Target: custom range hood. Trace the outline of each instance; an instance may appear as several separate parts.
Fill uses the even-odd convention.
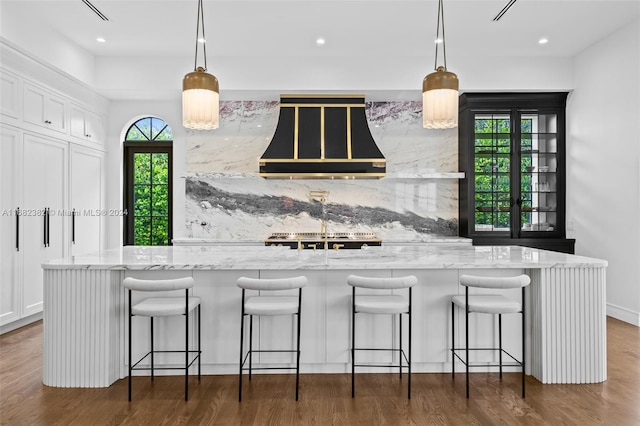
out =
[[[259,161],[260,176],[268,178],[379,178],[386,175],[386,160],[376,145],[370,132],[365,114],[365,106],[364,95],[307,95],[281,95],[279,120],[272,140]]]

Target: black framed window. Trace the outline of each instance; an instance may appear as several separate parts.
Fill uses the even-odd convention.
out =
[[[162,120],[155,117],[145,117],[135,122],[127,131],[124,143],[124,204],[127,214],[124,218],[124,245],[149,245],[154,246],[171,245],[172,235],[172,129]]]

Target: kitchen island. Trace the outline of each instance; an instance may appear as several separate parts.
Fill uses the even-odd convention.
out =
[[[194,294],[202,299],[203,374],[237,374],[240,319],[240,291],[234,283],[239,276],[268,278],[306,275],[310,282],[303,292],[301,372],[306,373],[343,373],[349,371],[351,289],[345,282],[349,274],[390,277],[412,274],[420,281],[413,294],[413,372],[443,372],[451,370],[450,338],[450,296],[464,293],[457,280],[461,274],[510,276],[526,272],[531,278],[526,305],[527,372],[544,383],[596,383],[606,380],[606,335],[605,320],[606,260],[515,246],[419,245],[382,246],[353,250],[296,250],[283,247],[241,246],[124,247],[84,256],[76,256],[44,263],[44,354],[43,381],[45,385],[60,387],[105,387],[126,376],[126,295],[120,283],[125,277],[152,278],[195,277]],[[264,349],[289,346],[296,332],[289,317],[260,318],[255,333],[255,343]],[[370,344],[381,346],[397,345],[392,319],[370,317],[359,329]],[[175,344],[180,349],[184,323],[162,318],[156,337],[157,347]],[[492,344],[497,337],[494,319],[478,317],[471,335],[471,343]],[[504,343],[518,357],[521,323],[515,316],[504,323]],[[141,319],[134,326],[135,351],[143,354],[148,339],[147,322]],[[376,353],[375,362],[391,361]],[[292,360],[279,358],[274,360],[287,363]],[[520,298],[517,289],[510,296]]]

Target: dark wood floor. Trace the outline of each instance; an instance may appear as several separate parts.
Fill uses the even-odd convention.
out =
[[[380,374],[365,374],[357,376],[357,394],[355,400],[350,397],[350,375],[301,375],[300,402],[294,400],[294,377],[290,375],[255,376],[251,384],[246,386],[243,403],[237,401],[237,376],[203,376],[201,383],[193,380],[189,402],[184,401],[182,377],[159,377],[152,385],[147,378],[134,378],[134,402],[127,402],[126,380],[121,380],[107,389],[74,389],[52,388],[42,385],[42,323],[36,323],[0,337],[0,424],[5,425],[105,425],[131,424],[140,425],[181,424],[258,425],[403,425],[407,424],[480,425],[504,424],[553,425],[640,425],[640,328],[608,318],[608,380],[602,384],[580,385],[543,385],[531,377],[527,377],[527,396],[523,400],[519,395],[519,374],[508,374],[501,383],[495,374],[476,373],[472,375],[472,397],[468,401],[464,396],[464,377],[460,374],[454,382],[449,374],[414,374],[412,399],[407,401],[405,383],[400,384],[396,375]]]

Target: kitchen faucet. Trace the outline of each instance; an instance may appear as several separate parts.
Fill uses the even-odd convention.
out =
[[[330,191],[326,190],[311,190],[308,194],[309,198],[316,201],[320,202],[322,206],[322,210],[321,225],[320,234],[324,241],[324,250],[328,250],[328,240],[326,218],[326,210],[325,205]]]

